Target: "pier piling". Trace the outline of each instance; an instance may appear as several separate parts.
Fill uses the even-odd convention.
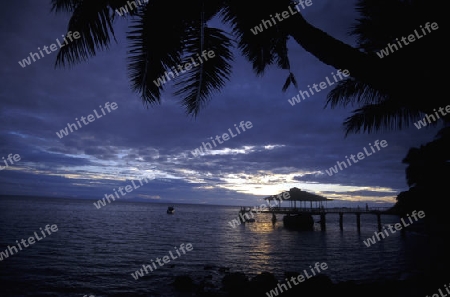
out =
[[[325,213],[321,213],[320,216],[320,220],[321,230],[324,231],[326,230],[326,218]]]
[[[357,224],[357,228],[359,232],[360,230],[360,213],[356,213]]]

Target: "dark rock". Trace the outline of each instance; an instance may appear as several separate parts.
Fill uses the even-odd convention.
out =
[[[183,292],[191,292],[194,288],[194,283],[191,277],[187,275],[183,275],[179,276],[176,276],[173,284],[176,290]]]
[[[283,292],[283,296],[287,297],[290,296],[294,296],[303,295],[308,296],[310,295],[325,296],[332,291],[333,284],[330,278],[323,274],[318,274],[314,276],[310,274],[312,278],[306,279],[302,282],[298,282],[297,277],[301,274],[296,272],[285,272],[284,275],[285,279],[279,281],[280,285],[283,288],[287,287],[288,289]],[[292,277],[295,277],[293,282]],[[281,284],[285,284],[283,287]],[[289,283],[291,287],[289,288]],[[301,275],[305,276],[304,274]],[[275,285],[278,286],[278,284]]]
[[[248,289],[250,292],[250,294],[245,296],[265,296],[266,292],[268,292],[277,286],[278,282],[274,274],[267,272],[262,272],[251,279],[249,285],[248,284]]]
[[[228,274],[223,277],[222,282],[223,290],[230,293],[235,293],[242,292],[242,291],[244,287],[245,289],[249,282],[247,277],[244,273],[240,272],[235,272]]]

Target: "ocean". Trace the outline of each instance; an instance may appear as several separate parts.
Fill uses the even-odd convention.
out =
[[[166,213],[168,205],[156,203],[115,201],[99,209],[94,206],[95,200],[58,198],[18,197],[2,197],[0,201],[0,266],[1,296],[184,296],[177,293],[172,284],[176,275],[188,275],[196,281],[207,281],[217,287],[226,272],[243,272],[251,277],[264,271],[274,273],[281,282],[285,272],[301,272],[318,262],[327,264],[328,269],[323,271],[333,282],[352,281],[363,283],[378,280],[399,280],[421,272],[426,264],[426,239],[418,232],[397,232],[368,247],[363,242],[377,231],[376,215],[365,214],[361,216],[361,228],[359,233],[356,226],[356,215],[344,214],[344,230],[339,230],[338,215],[327,214],[327,230],[321,231],[317,222],[314,231],[294,231],[283,228],[282,215],[277,215],[278,221],[272,225],[270,214],[255,214],[256,222],[232,227],[228,222],[237,218],[239,207],[203,205],[175,204],[175,213],[171,215]],[[383,225],[401,222],[399,216],[381,215]],[[17,248],[20,241],[33,236],[40,239],[27,247]],[[153,260],[154,266],[137,279],[133,275],[145,265],[150,265]],[[167,256],[162,265],[156,264],[156,259]],[[52,232],[51,225],[57,225],[57,231]],[[189,243],[192,249],[185,250]],[[9,254],[8,247],[15,253]],[[180,248],[183,243],[184,254]]]

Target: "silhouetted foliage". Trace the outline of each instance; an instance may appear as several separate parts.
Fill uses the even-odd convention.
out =
[[[450,126],[447,126],[440,130],[435,140],[428,143],[417,148],[411,148],[406,156],[403,160],[403,163],[408,164],[406,171],[406,177],[407,183],[410,189],[401,193],[397,197],[397,201],[395,208],[403,213],[409,213],[414,210],[424,209],[428,214],[441,215],[448,211],[443,204],[449,193],[447,186],[447,182],[449,182],[450,172]]]
[[[448,103],[440,94],[440,89],[430,86],[437,86],[445,80],[438,69],[439,65],[447,56],[442,47],[442,41],[443,35],[447,28],[445,19],[437,1],[415,0],[411,1],[399,0],[359,0],[356,7],[361,16],[352,27],[350,34],[356,36],[358,47],[362,52],[373,53],[384,49],[390,44],[396,50],[383,58],[379,58],[379,63],[383,65],[385,71],[377,74],[381,77],[390,76],[388,72],[398,72],[391,82],[386,82],[380,87],[354,77],[341,81],[328,95],[326,106],[333,108],[340,106],[359,106],[345,122],[346,133],[364,131],[369,133],[375,131],[400,129],[410,126],[412,122],[419,120],[425,113],[431,113],[435,108],[444,107]],[[399,44],[398,40],[415,33],[415,29],[422,37],[406,45]],[[419,28],[427,23],[436,22],[440,28],[425,35]],[[434,122],[430,126],[434,126],[438,123]]]
[[[352,104],[362,104],[345,123],[347,133],[361,131],[370,132],[378,130],[403,128],[422,113],[443,105],[444,97],[436,95],[436,88],[429,87],[443,82],[443,77],[437,74],[436,68],[446,55],[440,41],[446,37],[444,25],[444,10],[442,1],[362,0],[357,2],[356,8],[362,15],[350,33],[357,36],[359,46],[353,47],[335,38],[306,21],[299,12],[255,35],[250,31],[273,13],[283,11],[297,3],[289,0],[263,1],[211,0],[173,1],[153,0],[132,9],[120,18],[131,18],[129,37],[131,43],[129,54],[129,74],[133,90],[140,94],[143,101],[148,104],[158,104],[165,85],[157,86],[154,82],[172,68],[185,62],[187,58],[212,48],[217,55],[211,62],[192,69],[187,77],[176,78],[177,94],[183,98],[182,103],[187,113],[196,116],[215,91],[221,91],[231,74],[232,48],[236,47],[245,58],[251,63],[256,75],[263,75],[268,66],[273,65],[288,72],[285,84],[281,87],[284,92],[291,86],[298,87],[292,69],[302,65],[290,65],[287,42],[291,39],[322,62],[337,69],[348,69],[352,77],[342,83],[332,92],[328,103],[332,106]],[[118,0],[84,1],[74,0],[52,0],[52,11],[72,13],[67,30],[80,32],[82,38],[59,50],[56,66],[71,66],[95,55],[96,51],[106,49],[114,37],[113,23],[119,17],[116,11],[134,1]],[[436,22],[441,26],[437,30],[381,60],[374,52],[399,37],[410,34],[428,21]],[[215,20],[231,28],[231,33],[210,26]],[[166,18],[170,11],[170,23]]]

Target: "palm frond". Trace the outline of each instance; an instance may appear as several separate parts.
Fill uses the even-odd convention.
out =
[[[422,114],[420,111],[411,107],[406,107],[398,105],[394,100],[391,99],[375,104],[366,105],[353,111],[353,115],[349,117],[345,120],[344,125],[346,132],[346,136],[350,133],[368,132],[368,133],[385,130],[393,130],[407,128],[413,122],[419,120]]]
[[[58,13],[59,12],[73,12],[75,9],[83,0],[51,0],[51,11],[54,12]]]
[[[73,41],[62,47],[58,53],[55,66],[71,66],[86,60],[91,56],[95,56],[97,50],[103,50],[108,48],[111,40],[111,35],[115,39],[109,7],[107,0],[98,0],[96,1],[85,1],[77,2],[68,25],[68,31],[79,32],[80,38]]]
[[[230,49],[232,41],[219,30],[206,28],[206,23],[217,14],[221,7],[202,0],[198,0],[191,2],[177,0],[170,2],[163,0],[156,0],[149,3],[137,16],[133,21],[130,32],[127,37],[131,42],[128,68],[133,90],[139,93],[144,102],[150,104],[160,103],[160,98],[166,82],[177,80],[180,74],[185,78],[184,82],[179,82],[176,86],[181,88],[176,91],[175,95],[186,95],[183,104],[190,113],[196,114],[199,109],[214,88],[219,89],[223,86],[223,79],[229,76],[231,67],[227,60],[233,59]],[[217,56],[192,70],[193,75],[187,78],[182,67],[188,62],[191,55],[202,54],[204,50],[213,51]],[[171,19],[168,23],[166,14],[161,14],[161,11],[171,11]]]
[[[356,36],[358,45],[367,52],[371,52],[379,50],[386,47],[388,43],[393,42],[402,36],[407,36],[413,32],[421,24],[431,20],[437,21],[436,17],[440,10],[446,10],[443,6],[444,2],[436,0],[358,0],[356,4],[356,10],[361,15],[351,27],[349,34]],[[402,15],[402,22],[398,21],[398,15]],[[389,7],[389,9],[381,9],[384,7]]]
[[[290,72],[287,78],[285,83],[282,88],[282,91],[285,92],[291,84],[295,86],[298,90],[298,85],[295,77],[293,73],[291,72]]]
[[[255,26],[260,26],[264,20],[274,23],[270,20],[274,13],[285,11],[291,3],[291,1],[285,0],[267,3],[254,0],[250,0],[245,3],[248,5],[242,5],[242,2],[237,0],[227,0],[221,13],[224,22],[230,25],[233,33],[236,37],[238,42],[238,47],[243,55],[252,65],[255,72],[258,76],[262,75],[268,66],[277,63],[277,66],[283,69],[289,69],[289,61],[287,51],[287,42],[290,35],[280,23],[273,25],[257,34],[254,33]]]
[[[369,52],[375,51],[385,47],[390,42],[394,40],[398,37],[397,32],[405,30],[405,27],[408,22],[403,21],[399,24],[398,19],[398,15],[400,14],[404,15],[409,7],[403,0],[359,0],[356,4],[356,10],[361,16],[351,28],[349,34],[357,37],[357,42],[360,46],[362,48]],[[389,7],[389,9],[380,9],[380,7]]]
[[[229,78],[231,73],[231,62],[233,59],[233,55],[231,51],[232,45],[232,40],[220,29],[204,26],[203,30],[199,34],[198,30],[192,30],[190,35],[186,36],[185,51],[186,55],[183,60],[182,65],[186,65],[186,63],[194,64],[188,74],[183,74],[175,85],[177,88],[175,95],[179,95],[183,96],[182,103],[187,113],[196,117],[199,111],[208,101],[212,93],[221,89]],[[208,57],[206,61],[203,55]],[[209,56],[210,52],[212,57]],[[199,57],[202,62],[200,63]]]
[[[349,105],[353,105],[357,104],[361,105],[365,104],[378,103],[388,99],[389,96],[377,89],[373,88],[369,85],[353,78],[347,78],[347,79],[339,81],[335,87],[327,94],[327,99],[325,107],[330,106],[331,108],[335,108],[339,106],[345,107]]]
[[[166,16],[160,13],[169,6],[167,1],[154,1],[149,3],[131,23],[127,38],[130,42],[128,61],[128,71],[133,91],[139,93],[144,103],[151,104],[160,103],[161,92],[164,88],[164,84],[171,79],[170,76],[174,77],[174,72],[173,67],[181,63],[181,59],[184,48],[183,37],[184,39],[186,29],[182,18],[173,18],[168,26],[160,26],[165,20]]]

